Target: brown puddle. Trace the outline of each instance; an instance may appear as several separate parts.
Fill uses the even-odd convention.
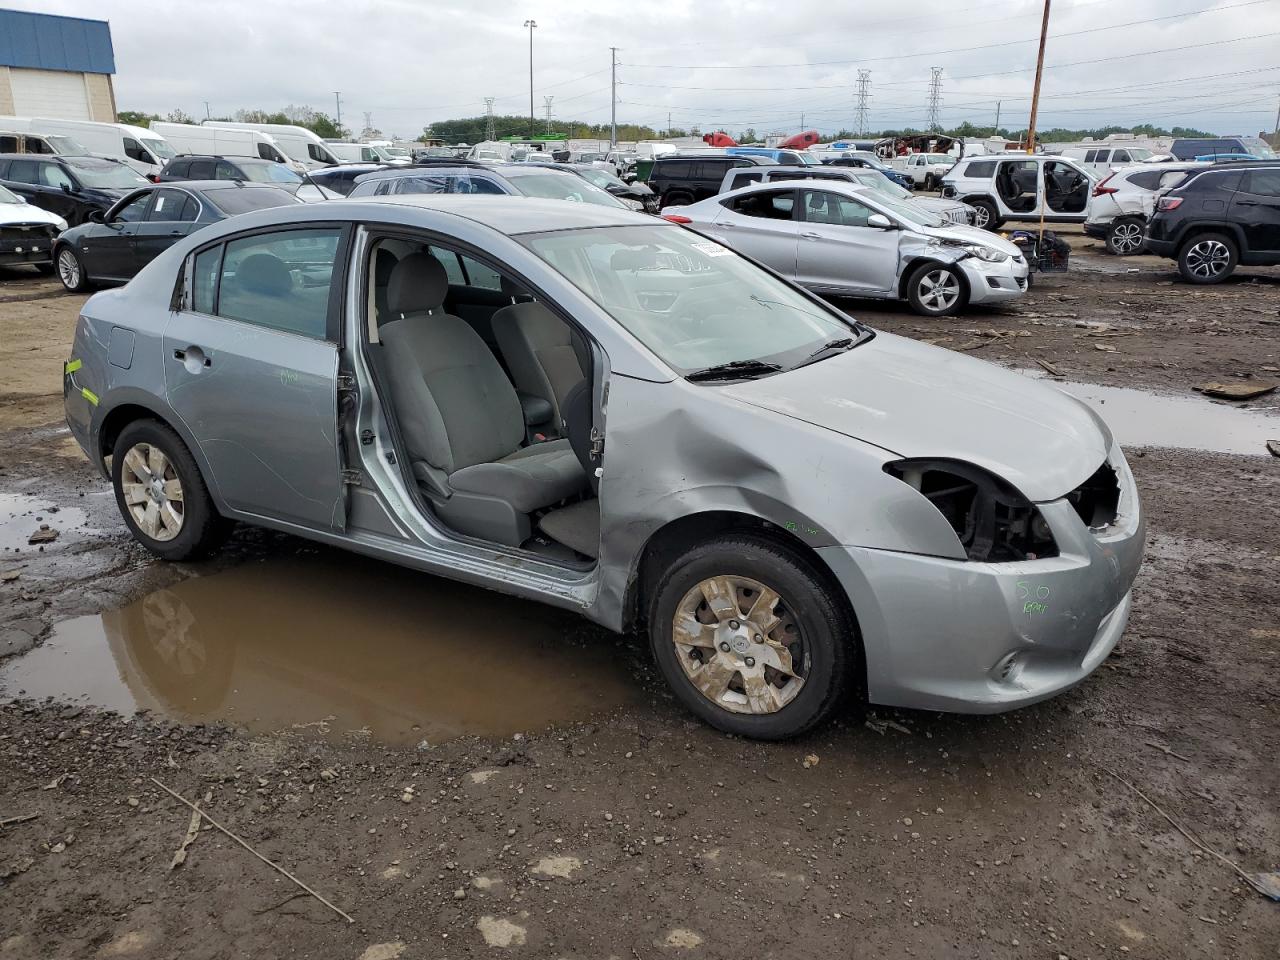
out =
[[[355,732],[393,743],[433,742],[468,734],[501,736],[584,718],[639,699],[639,690],[627,667],[626,640],[593,626],[573,614],[355,556],[267,561],[184,581],[113,612],[63,621],[43,644],[0,669],[0,695],[90,704],[129,714],[144,708],[186,722],[226,721],[259,732],[289,730],[333,736]]]

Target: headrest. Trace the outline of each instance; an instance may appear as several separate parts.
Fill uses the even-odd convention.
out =
[[[505,299],[512,303],[525,302],[530,302],[533,298],[528,292],[503,275],[500,279],[502,293]]]
[[[391,273],[388,285],[388,306],[393,313],[403,314],[433,311],[443,303],[448,291],[448,277],[442,264],[432,255],[420,252],[411,254],[398,261]]]
[[[265,253],[256,253],[245,258],[237,267],[235,277],[245,290],[257,294],[272,296],[284,296],[292,290],[292,277],[284,262],[273,254]]]

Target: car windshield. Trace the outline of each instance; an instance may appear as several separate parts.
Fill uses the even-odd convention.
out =
[[[583,202],[612,207],[624,206],[607,192],[571,174],[552,171],[536,171],[536,167],[527,172],[503,171],[516,190],[524,196]]]
[[[137,173],[130,167],[122,163],[112,163],[92,164],[71,162],[67,164],[75,171],[76,176],[83,185],[93,188],[131,188],[149,183],[146,179]]]
[[[273,162],[258,164],[243,164],[241,168],[245,175],[246,180],[259,183],[265,183],[286,184],[296,186],[302,182],[302,178],[296,173],[284,166]]]
[[[913,196],[911,192],[891,181],[880,172],[873,170],[866,170],[855,175],[857,182],[871,189],[877,193],[889,197],[899,199],[907,199]]]
[[[281,188],[266,186],[256,186],[234,187],[229,186],[221,189],[208,189],[202,194],[220,210],[229,216],[260,209],[301,202],[292,194]]]
[[[157,157],[166,160],[177,155],[175,151],[165,140],[153,138],[140,138],[143,145]]]
[[[15,204],[26,203],[25,199],[13,193],[3,186],[0,186],[0,203]]]
[[[939,227],[947,225],[944,220],[922,208],[915,200],[902,200],[883,195],[877,195],[875,202],[902,219],[922,226]]]
[[[852,340],[864,331],[722,245],[677,226],[645,225],[582,229],[526,235],[520,238],[533,252],[566,277],[639,340],[683,376],[728,364],[768,363],[786,370],[810,360],[825,344]]]
[[[1264,159],[1276,159],[1279,155],[1266,142],[1259,138],[1255,137],[1243,137],[1239,140],[1246,151],[1253,156]]]
[[[86,146],[70,136],[60,135],[48,135],[44,138],[56,148],[58,154],[69,156],[78,156],[89,155],[91,151]]]

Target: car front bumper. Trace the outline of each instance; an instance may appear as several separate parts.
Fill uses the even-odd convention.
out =
[[[1028,290],[1027,279],[1029,268],[1024,257],[1017,260],[1011,258],[998,263],[993,263],[970,256],[958,262],[968,282],[970,303],[988,303],[1012,300],[1020,297]]]
[[[865,653],[869,701],[883,705],[968,713],[995,713],[1039,702],[1079,684],[1107,658],[1125,628],[1131,607],[1131,589],[1142,559],[1146,531],[1131,473],[1117,447],[1109,459],[1121,484],[1121,507],[1116,522],[1099,533],[1090,531],[1065,499],[1037,505],[1054,533],[1061,554],[1056,557],[1008,563],[978,563],[855,547],[826,547],[818,551],[847,592],[856,615]]]

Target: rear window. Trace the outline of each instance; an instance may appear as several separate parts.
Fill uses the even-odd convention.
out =
[[[974,178],[988,178],[994,175],[996,165],[994,161],[975,161],[968,164],[964,176]]]
[[[1154,170],[1133,174],[1127,177],[1128,182],[1143,189],[1155,190],[1165,186],[1171,186],[1178,181],[1162,184],[1161,177],[1170,175],[1158,170]]]
[[[281,188],[244,186],[246,187],[207,190],[203,196],[220,210],[229,216],[260,209],[301,202],[292,194]]]

